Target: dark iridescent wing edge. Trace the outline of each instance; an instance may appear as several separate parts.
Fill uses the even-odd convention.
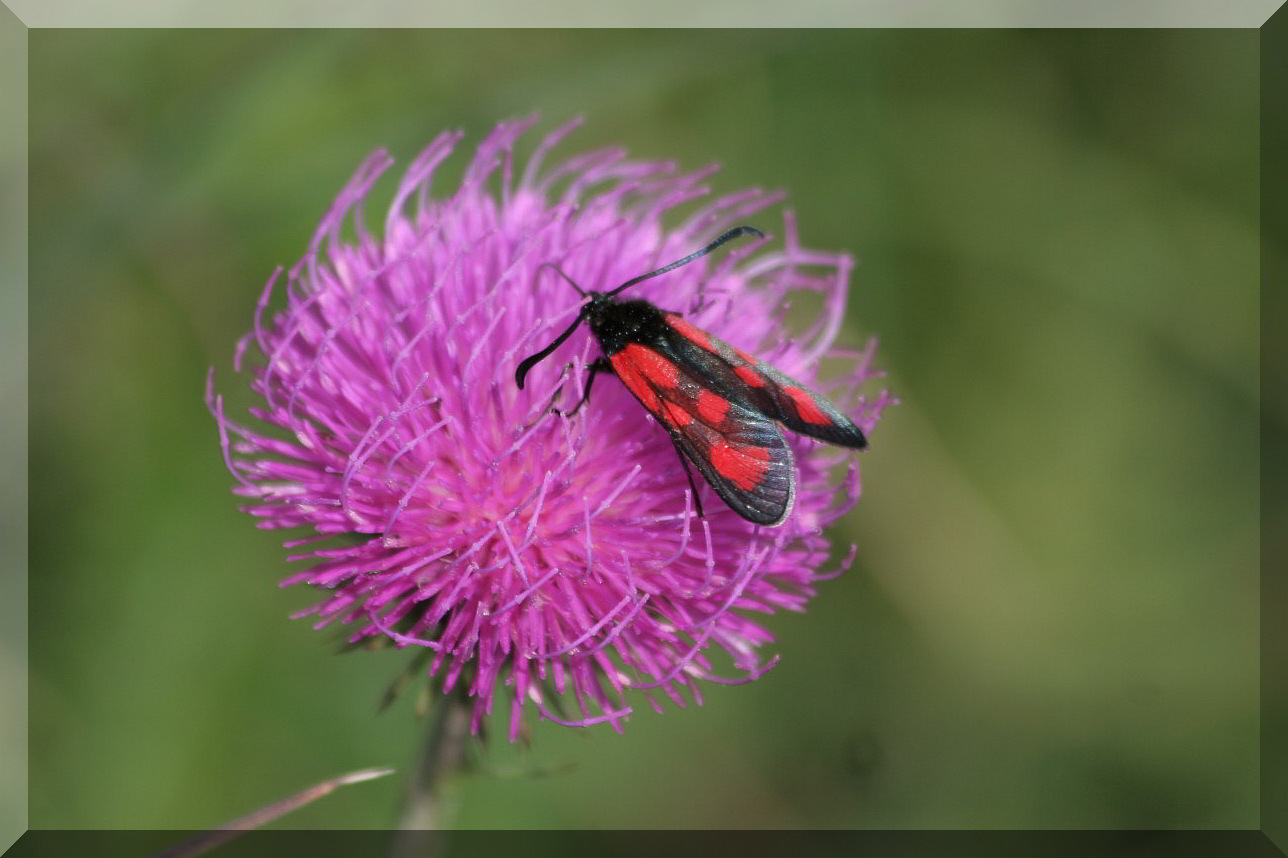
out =
[[[758,481],[754,489],[743,489],[718,471],[696,441],[686,433],[687,427],[673,427],[660,418],[675,444],[694,465],[721,499],[743,518],[756,524],[772,527],[782,524],[790,514],[794,504],[796,489],[796,472],[791,448],[774,422],[754,412],[733,404],[730,410],[739,409],[739,432],[736,443],[768,449],[770,459],[765,473]],[[731,433],[721,433],[724,438],[732,440]]]
[[[684,409],[694,420],[688,426],[682,426],[650,407],[645,399],[632,391],[643,407],[664,427],[683,456],[692,462],[719,497],[744,519],[765,526],[778,526],[788,517],[794,504],[796,471],[792,452],[777,424],[765,415],[731,401],[722,423],[727,427],[723,431],[707,423],[691,408]],[[705,427],[708,432],[735,447],[755,447],[767,450],[769,458],[765,473],[752,489],[742,489],[731,478],[720,473],[713,462],[704,442],[700,440],[697,426]],[[676,366],[689,384],[701,386],[704,367],[677,360],[667,347],[657,352]],[[681,405],[672,391],[662,389],[643,372],[636,375],[658,401]],[[630,383],[622,379],[629,391]]]
[[[764,362],[744,353],[712,334],[693,325],[675,313],[663,313],[669,325],[667,337],[660,351],[679,366],[698,372],[711,379],[714,387],[733,402],[779,422],[796,432],[830,443],[857,449],[867,447],[866,436],[853,420],[822,395]],[[798,391],[828,421],[823,423],[806,421],[789,391]],[[737,375],[740,368],[752,371],[763,383],[760,387],[751,385]]]
[[[822,394],[788,376],[763,361],[757,361],[752,367],[769,382],[778,407],[778,414],[771,415],[794,431],[829,443],[856,449],[863,449],[867,447],[866,435],[853,420]],[[792,389],[799,391],[809,398],[812,405],[828,419],[828,423],[810,423],[800,416],[799,406],[793,401],[787,391]]]

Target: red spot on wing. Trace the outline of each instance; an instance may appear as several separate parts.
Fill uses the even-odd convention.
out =
[[[766,386],[766,379],[755,369],[754,365],[742,365],[734,367],[735,374],[746,384],[750,387],[756,388]]]
[[[680,372],[676,365],[658,352],[646,346],[635,343],[630,343],[613,357],[614,361],[619,357],[633,365],[641,376],[655,388],[662,389],[673,389],[677,387]]]
[[[706,389],[699,389],[696,406],[698,417],[709,426],[716,427],[722,424],[730,408],[730,402],[725,398]]]
[[[812,394],[800,388],[794,387],[785,387],[784,391],[790,399],[801,420],[807,423],[818,425],[827,425],[833,422],[817,405]]]
[[[661,400],[650,386],[641,373],[636,363],[631,360],[627,354],[628,350],[633,347],[629,347],[608,358],[614,371],[630,392],[643,404],[646,409],[655,414],[660,413],[662,406]]]
[[[719,474],[727,479],[742,491],[753,491],[769,469],[770,452],[767,448],[750,446],[736,446],[723,442],[712,445],[709,451],[709,456],[711,463]]]
[[[668,422],[677,427],[681,428],[687,426],[693,422],[694,418],[692,414],[682,406],[668,401],[663,403],[663,416]]]
[[[675,314],[664,314],[665,321],[679,334],[707,351],[714,351],[715,347],[707,333],[686,321],[682,317]]]

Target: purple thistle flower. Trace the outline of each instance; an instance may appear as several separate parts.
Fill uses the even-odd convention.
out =
[[[316,626],[351,624],[353,642],[377,636],[433,651],[429,669],[447,691],[462,683],[473,703],[472,728],[477,733],[500,682],[510,687],[512,740],[528,703],[543,717],[578,727],[608,720],[619,731],[628,712],[625,690],[639,688],[659,711],[661,695],[684,706],[686,690],[700,704],[699,680],[730,682],[753,680],[774,664],[759,653],[773,638],[750,614],[803,609],[830,549],[820,530],[853,507],[859,495],[858,461],[849,452],[792,436],[800,479],[794,512],[781,528],[755,528],[709,494],[700,519],[669,437],[618,382],[602,381],[589,405],[571,419],[546,411],[561,382],[570,402],[598,349],[583,328],[517,390],[514,366],[566,327],[580,307],[580,297],[542,264],[553,262],[588,289],[607,288],[691,252],[724,228],[779,201],[782,195],[750,190],[708,201],[671,230],[661,224],[677,207],[708,194],[702,183],[712,169],[680,175],[670,163],[629,161],[619,149],[595,151],[545,169],[544,158],[576,121],[545,137],[515,181],[514,144],[535,119],[502,123],[480,146],[454,195],[432,198],[430,179],[462,135],[443,133],[407,168],[379,235],[365,227],[358,207],[391,160],[382,150],[367,158],[321,222],[305,255],[286,277],[284,310],[265,318],[282,271],[276,272],[261,295],[253,329],[236,348],[236,369],[252,345],[264,360],[250,371],[252,391],[263,400],[249,414],[278,432],[251,428],[229,419],[211,381],[206,395],[244,508],[266,528],[304,528],[311,536],[287,543],[309,567],[282,582],[311,584],[322,594]],[[831,350],[843,316],[852,261],[847,256],[803,250],[787,213],[782,250],[764,252],[750,244],[633,287],[635,297],[648,298],[816,388],[817,364],[824,354],[849,360],[847,377],[824,391],[869,432],[890,397],[884,392],[868,403],[856,391],[871,376],[872,344],[857,354]],[[785,298],[795,289],[820,293],[825,307],[811,330],[789,338],[784,331]],[[554,714],[563,700],[578,710],[570,719]],[[704,305],[691,306],[705,280]]]

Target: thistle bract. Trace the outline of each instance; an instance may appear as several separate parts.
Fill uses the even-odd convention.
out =
[[[854,506],[859,493],[858,463],[844,451],[793,437],[799,480],[795,509],[782,528],[757,528],[707,494],[701,519],[670,438],[617,382],[600,380],[590,403],[571,419],[549,410],[557,395],[576,402],[585,367],[597,354],[592,337],[580,330],[518,390],[513,380],[518,361],[547,343],[577,315],[582,299],[546,265],[552,263],[587,289],[605,289],[691,252],[720,231],[753,215],[762,226],[780,195],[752,190],[703,201],[708,170],[680,174],[670,163],[630,161],[620,149],[599,150],[546,167],[550,151],[577,123],[553,131],[518,168],[513,150],[532,119],[501,124],[480,144],[455,191],[438,197],[429,186],[461,136],[443,133],[408,167],[378,228],[361,216],[363,199],[392,160],[381,151],[366,160],[326,213],[300,263],[269,280],[234,365],[249,364],[253,421],[234,421],[211,385],[208,396],[238,493],[263,528],[298,529],[303,537],[287,543],[304,568],[283,583],[312,585],[322,599],[300,615],[316,615],[318,627],[345,623],[354,642],[376,636],[432,651],[428,671],[445,691],[460,687],[472,700],[476,732],[499,697],[510,704],[510,736],[517,736],[525,709],[564,724],[624,723],[633,701],[700,701],[702,681],[735,682],[755,678],[775,662],[761,653],[772,637],[754,616],[806,605],[830,551],[821,529]],[[869,432],[889,396],[864,401],[857,388],[870,375],[871,348],[839,356],[849,366],[838,383],[818,384],[818,363],[832,348],[845,311],[850,258],[801,249],[791,215],[785,215],[780,249],[745,247],[677,269],[631,290],[825,392]],[[784,317],[790,294],[801,290],[821,294],[822,311],[806,331],[788,335]]]

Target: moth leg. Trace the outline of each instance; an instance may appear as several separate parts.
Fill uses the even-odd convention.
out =
[[[705,308],[705,292],[707,284],[707,278],[703,277],[699,282],[696,300],[693,307],[689,313],[695,313],[700,311]]]
[[[569,370],[575,365],[571,362],[564,365],[561,371],[558,383],[545,408],[541,411],[531,420],[519,427],[518,431],[522,433],[529,429],[550,413],[559,413],[555,406],[562,395]]]
[[[695,482],[688,464],[687,458],[677,442],[673,438],[672,441],[688,481],[697,514],[700,519],[705,517]]]
[[[612,366],[608,359],[602,356],[591,363],[588,368],[588,373],[582,397],[572,409],[566,412],[557,409],[552,406],[550,410],[554,413],[570,417],[576,414],[585,404],[589,398],[594,379],[600,372],[612,372]]]
[[[546,408],[543,414],[555,411],[555,405],[561,397],[564,390],[567,375],[574,365],[573,363],[569,362],[562,368],[556,388],[550,399]]]

